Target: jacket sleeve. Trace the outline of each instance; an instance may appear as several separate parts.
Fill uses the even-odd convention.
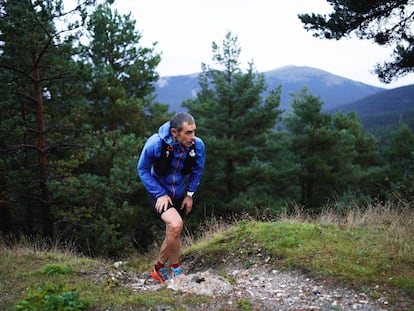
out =
[[[197,138],[196,145],[196,161],[192,169],[189,180],[188,184],[188,188],[187,190],[191,192],[195,192],[197,189],[201,180],[202,175],[204,170],[205,158],[205,145],[203,141],[201,139]]]
[[[156,155],[157,146],[159,145],[160,138],[155,136],[151,136],[146,142],[140,156],[137,167],[137,171],[142,183],[148,192],[155,198],[157,198],[166,194],[166,192],[155,177],[153,176],[151,171]]]

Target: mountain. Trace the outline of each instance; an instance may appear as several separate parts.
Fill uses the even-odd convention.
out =
[[[178,112],[184,109],[181,107],[182,101],[195,97],[198,89],[199,91],[198,77],[199,73],[196,74],[185,75],[171,76],[161,77],[156,84],[156,100],[163,104],[168,104],[170,111]]]
[[[362,122],[366,128],[372,128],[385,127],[397,124],[405,123],[410,124],[414,124],[414,84],[383,91],[348,104],[340,106],[328,111],[334,113],[341,111],[345,113],[350,112],[356,112],[359,116]]]
[[[282,87],[281,103],[280,108],[286,110],[289,108],[289,102],[291,98],[290,93],[293,92],[298,93],[305,85],[313,95],[320,96],[321,100],[325,103],[323,110],[335,109],[336,107],[351,103],[384,90],[383,88],[376,87],[341,77],[319,69],[309,67],[287,66],[272,70],[264,73],[268,86],[268,91],[276,87],[280,84]],[[161,77],[156,86],[156,100],[164,104],[168,104],[170,111],[179,111],[184,109],[181,106],[182,102],[195,96],[199,89],[198,78],[198,73],[195,74]]]
[[[305,85],[309,90],[314,96],[319,96],[324,103],[323,110],[332,109],[345,104],[354,102],[367,96],[380,92],[383,88],[376,87],[335,75],[325,71],[309,67],[288,66],[264,73],[266,77],[269,86],[282,85],[282,91],[281,106],[284,110],[289,107],[289,103],[291,99],[290,93],[300,91]]]

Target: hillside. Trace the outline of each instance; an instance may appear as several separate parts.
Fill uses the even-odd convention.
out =
[[[413,243],[413,211],[392,209],[387,205],[352,211],[342,219],[326,212],[321,219],[313,220],[297,213],[294,218],[284,218],[276,222],[243,221],[229,225],[206,223],[199,239],[188,245],[183,251],[182,262],[186,274],[164,285],[153,282],[148,273],[154,255],[137,253],[115,261],[101,260],[78,256],[69,249],[51,249],[40,244],[6,246],[0,243],[0,310],[101,310],[312,310],[409,310],[414,308]]]
[[[406,123],[414,125],[414,84],[393,89],[382,91],[349,104],[343,105],[328,111],[334,113],[340,111],[345,113],[353,111],[353,112],[357,112],[362,122],[366,128],[386,127],[397,124]]]
[[[291,92],[297,92],[305,86],[306,86],[314,96],[319,96],[324,103],[323,110],[332,109],[339,106],[356,101],[370,95],[375,94],[383,90],[383,89],[341,77],[319,69],[308,67],[288,66],[264,73],[270,86],[282,85],[282,92],[281,107],[284,109],[288,108]]]
[[[312,94],[316,96],[320,96],[325,103],[324,109],[333,109],[341,105],[354,102],[368,96],[382,91],[383,89],[358,82],[348,79],[314,68],[309,67],[287,66],[270,71],[264,72],[265,77],[268,84],[268,90],[276,87],[280,84],[282,88],[281,108],[285,110],[288,109],[291,92],[297,92],[306,85]],[[161,77],[156,86],[156,100],[164,104],[168,104],[171,111],[182,111],[181,104],[184,100],[194,97],[199,88],[198,81],[198,74],[185,75]]]

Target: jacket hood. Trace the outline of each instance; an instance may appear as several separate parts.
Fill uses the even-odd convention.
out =
[[[161,139],[165,141],[167,144],[172,145],[174,144],[174,140],[170,130],[170,121],[167,121],[160,127],[158,133]]]

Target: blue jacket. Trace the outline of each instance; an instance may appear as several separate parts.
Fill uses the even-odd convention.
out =
[[[195,143],[196,161],[192,168],[191,172],[188,176],[184,176],[181,172],[189,147],[183,147],[180,143],[175,141],[170,130],[170,122],[168,121],[160,127],[158,133],[151,136],[145,144],[140,156],[137,167],[138,174],[147,191],[155,198],[168,194],[173,199],[178,199],[184,196],[186,191],[195,192],[200,182],[204,168],[205,156],[205,146],[203,141],[199,138],[195,136]],[[174,150],[174,155],[172,160],[172,164],[168,172],[165,176],[161,176],[157,175],[153,167],[155,159],[161,157],[162,139],[169,145],[173,146]],[[188,177],[188,183],[185,181]]]

